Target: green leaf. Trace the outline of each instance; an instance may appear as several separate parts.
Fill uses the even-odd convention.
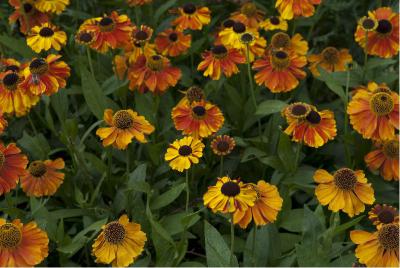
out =
[[[146,193],[150,192],[151,188],[149,184],[145,181],[146,177],[147,164],[141,164],[130,174],[129,175],[129,179],[127,184],[129,189],[141,192],[145,192]]]
[[[360,216],[351,220],[351,221],[345,223],[336,227],[333,232],[334,232],[334,235],[337,235],[341,233],[354,226],[362,220],[365,216],[363,215],[361,216]]]
[[[287,106],[287,103],[279,100],[266,100],[259,104],[258,106],[255,114],[257,115],[261,115],[266,116],[272,114],[281,112],[283,108]]]
[[[48,154],[51,150],[50,146],[47,141],[47,140],[42,133],[40,133],[35,136],[31,136],[24,131],[23,134],[22,138],[18,140],[18,144],[20,144],[22,148],[28,152],[34,160],[43,159],[47,159]]]
[[[279,221],[280,227],[292,232],[301,232],[303,227],[303,223],[304,209],[293,209],[291,210],[283,210],[280,215],[280,219]]]
[[[1,45],[3,45],[19,55],[20,55],[25,58],[33,58],[36,54],[28,47],[24,38],[17,39],[7,35],[0,35],[0,41]]]
[[[285,165],[286,172],[287,171],[294,171],[296,167],[295,166],[295,153],[292,148],[292,144],[288,135],[287,135],[283,132],[281,132],[278,145],[278,155],[281,160]]]
[[[156,25],[161,16],[169,9],[176,4],[177,0],[171,0],[167,1],[158,8],[155,12],[153,16],[153,20],[155,25]]]
[[[162,208],[168,205],[173,202],[176,198],[178,198],[181,193],[187,184],[183,183],[176,186],[173,186],[171,189],[164,193],[158,196],[151,202],[150,206],[152,210],[154,210]]]
[[[199,221],[201,217],[197,214],[188,214],[184,212],[180,212],[182,213],[171,214],[173,215],[168,215],[161,219],[160,223],[162,224],[162,225],[168,232],[172,236],[183,232],[185,228],[185,225],[187,225],[186,228],[189,228]]]

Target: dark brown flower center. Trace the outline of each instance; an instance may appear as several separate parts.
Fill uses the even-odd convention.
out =
[[[235,21],[231,19],[228,19],[223,22],[223,26],[226,28],[230,28],[233,27],[234,23],[235,25]]]
[[[380,116],[384,116],[389,114],[393,111],[394,107],[394,102],[393,98],[390,93],[382,92],[378,92],[373,95],[370,101],[370,107],[373,112],[377,115]]]
[[[29,166],[28,170],[31,175],[35,177],[40,177],[44,175],[47,171],[47,168],[45,164],[41,161],[33,161]]]
[[[277,51],[272,53],[272,65],[275,69],[280,70],[282,70],[286,68],[290,65],[289,55],[284,51]]]
[[[218,45],[214,46],[211,50],[211,51],[214,56],[214,57],[218,58],[222,58],[226,56],[227,54],[227,50],[225,46],[221,45]]]
[[[382,247],[386,250],[398,250],[399,246],[399,229],[398,225],[392,224],[388,224],[382,226],[378,233],[378,240]]]
[[[140,41],[144,41],[148,39],[149,36],[148,35],[145,31],[139,30],[141,31],[137,31],[135,34],[135,39]]]
[[[306,106],[301,104],[298,104],[294,105],[291,109],[291,114],[297,117],[299,116],[303,116],[307,114],[308,110]]]
[[[392,28],[392,24],[389,20],[383,19],[378,21],[378,26],[376,30],[379,33],[383,34],[387,34],[391,32],[393,27]]]
[[[115,113],[113,117],[113,121],[115,125],[118,129],[127,129],[132,127],[134,123],[134,119],[133,118],[129,112],[125,110],[120,110]]]
[[[10,73],[6,75],[5,75],[3,79],[3,84],[4,84],[6,88],[10,89],[14,89],[16,86],[19,80],[20,79],[18,74],[16,73]]]
[[[147,59],[147,65],[151,70],[155,71],[159,71],[163,69],[163,60],[161,56],[157,55],[153,55]]]
[[[48,69],[48,64],[45,59],[41,58],[36,58],[30,63],[29,67],[32,74],[36,74],[40,75],[46,73]]]
[[[17,72],[19,71],[19,67],[15,65],[8,65],[10,66],[6,66],[5,71],[10,71]]]
[[[118,222],[115,221],[108,224],[106,226],[104,230],[104,236],[106,241],[112,244],[117,244],[121,243],[124,239],[126,234],[126,231],[123,225]]]
[[[0,226],[0,249],[12,249],[18,246],[20,243],[22,239],[22,234],[20,229],[15,225],[11,223],[6,223]]]
[[[183,7],[184,14],[185,13],[189,15],[194,14],[196,11],[196,6],[192,3],[186,3]]]
[[[204,99],[204,93],[202,89],[200,87],[196,86],[191,86],[186,92],[186,96],[190,103],[191,103],[195,101],[200,101]]]
[[[222,194],[227,195],[225,196],[233,197],[239,194],[240,192],[240,187],[237,183],[230,181],[228,181],[222,185],[221,190]]]
[[[274,25],[279,25],[280,21],[280,19],[278,17],[274,16],[272,17],[270,17],[270,23]]]
[[[243,23],[239,22],[235,22],[233,26],[233,31],[236,33],[241,33],[245,32],[246,28],[246,27]]]
[[[362,25],[364,29],[368,30],[372,30],[375,26],[375,22],[374,20],[370,18],[366,18],[366,19],[362,21]]]
[[[178,151],[179,153],[179,155],[184,156],[188,156],[192,153],[192,149],[191,147],[187,145],[184,145],[180,147]]]
[[[240,40],[242,43],[247,44],[248,44],[255,40],[255,36],[254,38],[253,34],[249,33],[245,33],[241,35]]]
[[[100,30],[103,32],[109,32],[113,30],[115,25],[115,24],[112,18],[108,17],[103,17],[99,22]]]
[[[348,168],[344,168],[337,170],[334,174],[334,180],[335,184],[339,189],[344,190],[353,190],[357,182],[357,178],[354,171]]]
[[[41,35],[39,36],[46,37],[50,37],[54,35],[54,31],[50,28],[49,27],[45,27],[41,29],[39,33]]]
[[[196,106],[192,108],[193,113],[197,116],[200,117],[204,116],[206,113],[206,109],[202,106]]]
[[[318,112],[312,110],[312,112],[311,110],[307,116],[306,115],[306,119],[309,123],[313,124],[317,124],[320,123],[321,119],[321,117]]]
[[[394,159],[398,159],[399,157],[399,141],[397,140],[392,140],[384,142],[383,149],[384,154],[388,157]]]
[[[33,6],[29,3],[24,3],[23,6],[24,11],[27,15],[28,14],[33,10]]]
[[[325,61],[330,64],[337,64],[339,60],[339,52],[336,48],[332,47],[326,47],[322,52],[322,56],[324,60]]]
[[[395,215],[392,210],[386,209],[387,210],[383,210],[377,215],[380,222],[384,224],[388,224],[393,222],[395,218]]]
[[[215,147],[217,147],[218,151],[223,152],[227,152],[229,150],[230,146],[228,142],[224,140],[221,140],[217,142],[217,146]]]
[[[93,34],[86,32],[82,32],[82,34],[81,32],[78,38],[79,40],[80,41],[84,43],[89,43],[91,42],[93,38]]]
[[[274,49],[278,49],[282,48],[285,49],[289,48],[291,43],[289,35],[285,33],[281,32],[280,32],[273,35],[271,41],[271,45]]]
[[[173,32],[169,34],[169,39],[170,41],[175,42],[178,40],[178,34],[174,32]]]

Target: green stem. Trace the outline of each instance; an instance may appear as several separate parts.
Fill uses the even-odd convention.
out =
[[[190,196],[189,181],[189,169],[187,169],[185,174],[186,190],[186,197],[185,212],[188,213],[189,209],[189,200]]]
[[[295,33],[296,27],[297,27],[296,23],[296,19],[293,19],[292,31],[291,35],[293,36]]]
[[[302,142],[298,142],[296,154],[295,161],[295,167],[297,171],[299,164],[299,162],[300,154],[302,146]]]
[[[367,68],[368,56],[368,31],[366,31],[365,37],[365,41],[364,58],[364,63],[363,70],[362,81],[364,81],[366,73]]]
[[[134,9],[135,11],[135,15],[136,25],[140,25],[140,20],[139,7],[137,6],[136,5]]]
[[[231,242],[230,246],[231,256],[230,260],[231,264],[231,267],[235,266],[234,259],[234,249],[235,235],[234,230],[233,215],[235,214],[231,213],[230,216],[231,216],[230,219],[231,238]]]
[[[36,136],[37,136],[37,132],[38,133],[36,128],[33,122],[29,113],[27,115],[28,120],[35,135]]]
[[[347,141],[348,131],[348,116],[347,109],[349,98],[349,94],[350,74],[350,69],[351,68],[347,67],[347,71],[346,84],[345,92],[344,111],[344,135],[345,139],[344,142],[345,150],[346,162],[349,167],[350,165],[350,152]]]
[[[129,145],[126,150],[126,171],[128,175],[130,172],[130,160]]]
[[[253,267],[256,267],[256,261],[255,248],[256,234],[257,230],[257,226],[255,224],[253,229],[252,236],[252,257]]]
[[[91,54],[90,49],[87,45],[86,50],[86,52],[89,66],[91,74],[92,74],[93,78],[95,78],[93,66]]]
[[[221,155],[220,160],[220,174],[219,174],[221,178],[223,175],[223,169],[224,161],[224,157],[225,156]]]

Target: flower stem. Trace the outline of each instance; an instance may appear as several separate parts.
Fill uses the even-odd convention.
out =
[[[252,257],[253,267],[256,267],[256,262],[255,245],[256,237],[257,227],[255,224],[253,229],[252,236]]]
[[[219,174],[221,178],[223,175],[223,168],[224,162],[224,158],[223,154],[220,158],[220,174]]]
[[[235,266],[234,261],[234,249],[235,235],[234,230],[233,215],[235,214],[231,213],[230,216],[231,216],[230,219],[231,238],[231,242],[230,246],[231,256],[230,260],[231,264],[231,267]]]
[[[130,172],[130,160],[129,145],[126,150],[126,173],[129,174]]]
[[[348,133],[348,116],[347,109],[349,98],[349,94],[350,74],[350,69],[351,68],[347,67],[347,71],[346,84],[345,92],[344,111],[344,135],[345,139],[344,142],[345,150],[346,162],[347,166],[350,166],[350,150],[349,150],[347,141],[346,141]]]
[[[295,169],[297,170],[299,166],[300,163],[299,162],[300,154],[302,146],[302,141],[300,142],[298,142],[296,154],[295,159]]]
[[[186,172],[185,176],[186,188],[186,202],[185,209],[186,213],[188,213],[189,207],[189,200],[190,196],[189,187],[189,169],[187,169]]]
[[[362,81],[364,81],[366,73],[367,68],[368,56],[368,31],[366,31],[365,36],[365,41],[364,58],[364,63],[363,70]]]
[[[28,112],[27,117],[33,131],[35,136],[37,136],[37,132],[38,133],[36,128],[33,122],[29,113]]]
[[[90,49],[87,45],[86,50],[88,61],[89,66],[91,74],[92,74],[93,78],[95,78],[93,66],[92,59],[90,51]]]
[[[296,19],[293,19],[292,31],[291,35],[293,36],[295,33],[297,24],[296,26]]]

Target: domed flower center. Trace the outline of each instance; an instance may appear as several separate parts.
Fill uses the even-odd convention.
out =
[[[248,44],[255,40],[255,38],[253,34],[247,32],[247,33],[242,34],[240,38],[240,41],[245,44]]]
[[[44,175],[46,173],[47,169],[46,165],[41,161],[33,161],[29,166],[28,170],[31,175],[35,177],[40,177]]]
[[[310,112],[310,108],[307,106],[303,104],[295,104],[289,107],[289,111],[291,116],[297,118],[303,118],[307,116]]]
[[[223,22],[223,26],[226,28],[230,28],[233,27],[234,23],[235,25],[235,21],[231,19],[228,19]]]
[[[134,120],[130,113],[126,110],[122,110],[118,111],[114,114],[113,119],[114,125],[119,129],[127,129],[132,127],[134,123]]]
[[[104,17],[99,21],[99,25],[100,31],[105,32],[110,32],[114,29],[115,25],[115,24],[112,18],[108,17]]]
[[[243,23],[239,22],[235,22],[233,26],[233,28],[232,26],[234,32],[239,34],[240,33],[244,33],[246,29],[246,27]]]
[[[357,182],[357,178],[355,172],[352,170],[348,168],[344,168],[337,170],[334,174],[334,182],[337,187],[342,190],[353,190]]]
[[[20,78],[18,74],[16,73],[9,73],[3,77],[3,81],[2,81],[5,87],[9,90],[15,90],[17,87],[18,82],[20,81]]]
[[[290,64],[290,61],[288,53],[284,51],[275,51],[277,52],[273,52],[271,62],[272,60],[272,65],[275,69],[280,70],[286,69]]]
[[[29,66],[30,70],[31,73],[34,74],[40,75],[45,73],[47,72],[49,67],[48,64],[45,59],[41,58],[36,58],[31,62]]]
[[[285,33],[281,32],[280,32],[278,33],[277,33],[272,36],[271,43],[272,48],[277,49],[282,49],[280,48],[287,49],[290,47],[291,43],[291,41],[289,35]]]
[[[195,116],[198,117],[203,117],[206,113],[206,109],[202,106],[196,106],[192,108],[192,110]]]
[[[370,107],[372,111],[373,112],[377,115],[380,116],[384,116],[389,114],[393,111],[394,107],[394,102],[393,98],[390,93],[383,92],[379,92],[374,94],[370,100]]]
[[[29,3],[24,3],[23,6],[24,11],[27,15],[28,14],[33,10],[33,6]]]
[[[399,157],[399,141],[397,140],[392,140],[384,142],[383,149],[384,154],[388,157],[394,159],[398,159]]]
[[[224,58],[227,54],[228,51],[227,50],[225,46],[221,45],[218,45],[214,46],[211,50],[211,51],[214,57],[219,59]]]
[[[368,31],[372,31],[373,30],[377,27],[377,23],[376,20],[375,20],[371,18],[366,18],[362,20],[361,24],[364,29]]]
[[[306,119],[309,123],[314,124],[319,124],[321,120],[321,117],[317,111],[311,110],[307,116],[306,115]]]
[[[337,64],[339,60],[339,52],[336,48],[332,47],[326,47],[322,52],[322,56],[325,62],[329,63],[330,64]]]
[[[204,99],[204,93],[202,89],[200,87],[196,86],[191,86],[186,92],[186,96],[190,103],[191,103],[195,101],[200,101]]]
[[[384,224],[388,224],[393,222],[395,218],[395,215],[393,211],[386,209],[388,210],[383,210],[377,215],[380,222]]]
[[[280,23],[280,19],[278,17],[274,16],[273,16],[271,17],[270,18],[270,23],[273,25],[279,25]]]
[[[19,67],[15,65],[10,65],[6,67],[5,70],[5,71],[9,71],[18,72],[19,71]]]
[[[257,12],[257,8],[255,4],[251,2],[247,2],[249,3],[245,3],[241,8],[241,13],[245,15],[247,17],[251,17],[255,16]]]
[[[379,33],[384,35],[387,34],[391,33],[393,26],[392,28],[392,24],[389,20],[383,19],[378,21],[378,26],[376,30]]]
[[[230,147],[229,143],[228,142],[224,140],[220,140],[219,142],[218,140],[217,146],[216,146],[218,150],[218,151],[223,153],[228,151]]]
[[[2,168],[4,164],[6,159],[5,160],[5,156],[4,153],[0,151],[0,168]]]
[[[104,236],[106,241],[112,244],[118,244],[122,242],[124,240],[126,233],[124,226],[118,222],[115,221],[107,224],[104,230]]]
[[[379,87],[373,91],[374,95],[375,93],[379,93],[382,92],[390,94],[391,92],[391,91],[388,87],[382,86],[380,87]]]
[[[240,192],[240,187],[237,183],[230,181],[225,183],[224,183],[221,188],[221,192],[226,196],[233,197],[239,194]]]
[[[39,33],[40,36],[45,37],[50,37],[54,35],[54,31],[50,28],[49,27],[45,27],[41,29]]]
[[[155,71],[159,71],[163,69],[163,58],[161,56],[157,55],[153,55],[147,59],[147,65],[151,70]]]
[[[134,36],[136,40],[141,41],[145,41],[147,40],[149,36],[148,33],[144,32],[146,31],[139,30],[141,31],[137,31]]]
[[[87,32],[83,32],[79,34],[78,39],[80,42],[85,43],[90,43],[93,39],[93,33]]]
[[[22,233],[20,229],[15,225],[11,223],[6,223],[0,226],[0,249],[12,249],[18,246],[20,243],[22,239]]]
[[[381,246],[386,250],[398,250],[399,246],[399,226],[394,224],[386,224],[388,225],[383,225],[381,229],[378,232],[378,240]]]
[[[195,13],[196,11],[196,6],[192,3],[188,3],[184,5],[183,8],[184,13],[190,15]]]
[[[168,35],[170,36],[168,36],[170,41],[175,42],[178,40],[178,34],[174,32],[173,32]]]
[[[192,149],[191,147],[187,145],[184,145],[180,147],[178,151],[179,153],[179,155],[184,156],[188,156],[192,153]]]

